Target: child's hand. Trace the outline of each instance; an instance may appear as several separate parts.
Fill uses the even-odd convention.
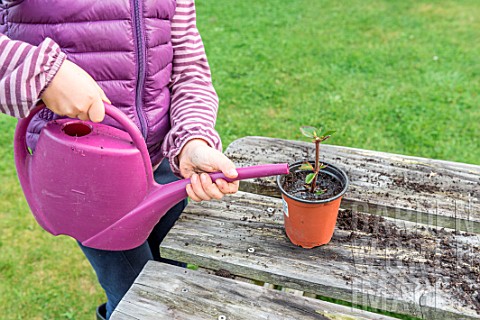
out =
[[[93,78],[77,65],[67,60],[65,60],[47,88],[46,88],[41,97],[46,106],[56,114],[73,118],[78,118],[82,120],[90,120],[94,122],[99,122],[103,120],[105,115],[104,105],[102,100],[110,102],[103,91],[97,84]]]
[[[178,158],[181,175],[186,178],[191,178],[191,183],[186,186],[187,193],[191,199],[198,202],[203,200],[220,199],[226,194],[231,194],[238,191],[239,181],[229,183],[223,179],[219,179],[213,182],[208,174],[200,172],[213,172],[220,171],[229,178],[236,178],[238,174],[232,161],[219,151],[210,147],[204,140],[199,139],[195,139],[188,142],[184,147]]]

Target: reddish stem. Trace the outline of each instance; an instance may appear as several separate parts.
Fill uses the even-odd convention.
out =
[[[314,193],[316,187],[316,183],[318,175],[319,169],[319,159],[320,145],[321,141],[316,139],[315,142],[315,149],[316,147],[315,154],[315,166],[314,171],[315,175],[311,183],[311,187],[310,192],[313,193]]]

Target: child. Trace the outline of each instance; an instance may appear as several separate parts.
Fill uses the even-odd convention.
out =
[[[18,118],[25,117],[41,98],[48,107],[34,117],[29,129],[28,144],[34,150],[39,131],[47,121],[64,116],[99,122],[104,120],[105,113],[102,100],[110,102],[130,117],[141,130],[148,147],[157,182],[164,183],[177,179],[174,175],[190,178],[192,183],[187,186],[187,194],[195,201],[216,199],[238,190],[238,182],[228,184],[224,179],[213,182],[205,172],[222,171],[227,177],[235,178],[237,173],[232,162],[221,153],[221,141],[214,128],[218,104],[218,98],[212,86],[209,69],[202,42],[195,23],[195,8],[193,0],[72,1],[68,0],[2,0],[0,4],[0,111]],[[147,242],[133,250],[109,252],[80,246],[96,272],[99,281],[107,294],[106,318],[109,318],[114,309],[148,260],[166,261],[160,258],[159,245],[186,205],[183,201],[170,210],[154,229]]]

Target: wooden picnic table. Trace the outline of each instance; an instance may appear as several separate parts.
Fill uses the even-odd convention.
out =
[[[165,266],[159,263],[149,263],[116,310],[112,319],[130,319],[142,311],[141,319],[171,318],[176,319],[392,319],[384,313],[405,315],[422,319],[480,319],[480,166],[328,145],[322,145],[323,160],[335,164],[346,172],[350,179],[350,187],[343,199],[335,232],[330,244],[312,249],[303,249],[290,243],[283,229],[282,201],[273,178],[252,179],[241,183],[241,191],[222,200],[189,204],[180,219],[161,245],[161,256],[199,266],[197,271]],[[312,143],[259,137],[246,137],[233,142],[225,152],[239,167],[267,163],[291,162],[313,158],[314,148]],[[246,278],[255,283],[268,283],[272,287],[295,292],[295,295],[243,282]],[[331,302],[342,303],[369,311],[342,306]],[[384,312],[379,315],[371,312]]]

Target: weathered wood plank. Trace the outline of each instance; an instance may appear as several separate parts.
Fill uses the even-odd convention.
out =
[[[240,192],[221,201],[212,201],[199,204],[191,203],[162,244],[161,248],[162,256],[195,264],[210,269],[225,269],[233,274],[346,301],[360,305],[428,319],[464,319],[479,318],[480,302],[480,241],[478,235],[460,233],[448,230],[428,228],[420,224],[357,213],[348,215],[351,211],[343,211],[331,243],[325,246],[307,250],[291,245],[284,232],[281,199]]]
[[[322,145],[322,160],[333,163],[346,171],[350,179],[350,187],[342,203],[342,207],[360,211],[389,216],[394,218],[480,233],[480,166],[379,152],[329,145]],[[277,139],[262,137],[245,137],[232,142],[224,152],[240,167],[257,164],[301,161],[314,158],[314,145],[308,142]],[[241,190],[259,194],[280,196],[274,181],[274,177],[242,181]]]
[[[112,315],[111,315],[110,319],[114,319],[131,320],[139,320],[139,319],[136,314],[135,316],[128,314],[127,314],[121,311],[117,310],[116,309]]]
[[[187,319],[224,319],[228,320],[241,319],[290,319],[294,320],[305,319],[394,319],[389,317],[382,316],[309,298],[301,297],[234,280],[151,261],[145,267],[129,291],[120,303],[110,319]]]

